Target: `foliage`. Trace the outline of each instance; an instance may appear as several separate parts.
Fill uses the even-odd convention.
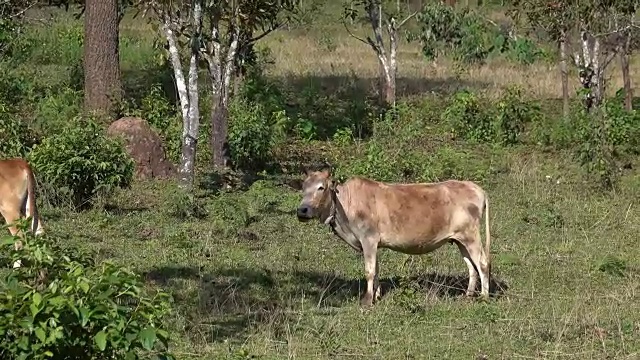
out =
[[[491,101],[466,90],[456,93],[450,104],[442,114],[442,119],[450,128],[453,136],[479,143],[496,143],[504,145],[514,145],[523,142],[522,136],[525,132],[527,124],[540,121],[542,114],[540,107],[537,102],[524,100],[521,87],[509,87],[498,101],[495,108],[486,105]]]
[[[577,3],[574,1],[559,1],[553,2],[546,0],[510,0],[510,7],[507,11],[507,15],[514,19],[517,23],[526,20],[531,27],[544,29],[552,40],[556,41],[560,39],[562,32],[571,29],[576,16],[575,7]]]
[[[97,122],[88,118],[76,117],[63,132],[46,138],[32,150],[29,156],[29,160],[40,177],[50,186],[58,190],[54,202],[59,202],[68,196],[77,207],[90,203],[94,195],[108,195],[117,187],[126,187],[133,178],[134,162],[124,149],[120,141],[107,137],[104,131]]]
[[[509,87],[497,105],[496,114],[496,120],[498,128],[497,132],[500,142],[506,145],[513,145],[522,142],[521,136],[525,131],[525,126],[532,122],[538,121],[542,115],[540,107],[536,102],[523,100],[522,89],[519,87]]]
[[[431,60],[443,55],[450,55],[457,61],[465,63],[482,63],[492,54],[506,54],[508,58],[523,64],[530,64],[547,55],[531,39],[524,37],[513,38],[504,30],[489,22],[477,13],[467,8],[459,10],[441,3],[427,4],[416,17],[420,27],[418,35],[410,35],[411,39],[418,38],[422,45],[422,51],[425,57]]]
[[[20,259],[23,266],[8,273],[0,282],[0,336],[4,339],[0,344],[0,358],[10,359],[139,359],[141,353],[157,352],[156,359],[172,359],[166,351],[169,334],[164,327],[163,320],[170,310],[170,296],[160,291],[152,295],[146,292],[140,279],[128,269],[110,262],[94,265],[92,259],[78,254],[75,250],[61,248],[54,242],[60,240],[46,235],[37,237],[28,231],[28,222],[23,220],[20,225],[24,235],[2,237],[2,252],[10,252],[13,261]],[[23,246],[21,250],[15,251],[13,243],[20,240]]]
[[[451,103],[442,114],[442,120],[450,126],[453,137],[459,137],[477,142],[491,142],[495,136],[495,129],[491,117],[486,108],[479,97],[466,89],[455,94]]]
[[[601,107],[590,113],[585,110],[579,111],[573,120],[576,148],[575,153],[581,164],[592,177],[596,179],[598,184],[605,189],[610,189],[614,187],[620,175],[619,170],[619,162],[626,156],[640,154],[640,143],[637,139],[640,135],[640,123],[636,111],[628,112],[622,107],[621,92],[618,92],[618,96],[612,99],[607,99]]]
[[[30,150],[33,145],[38,142],[36,134],[25,122],[20,120],[14,111],[0,101],[0,158],[19,157],[24,157]]]
[[[34,121],[35,125],[39,127],[44,133],[57,133],[63,131],[69,126],[69,121],[80,113],[82,106],[82,91],[74,90],[67,87],[58,90],[46,90],[45,93],[39,100],[35,106],[35,111],[36,117]]]
[[[242,168],[255,168],[264,165],[270,157],[270,152],[274,144],[274,140],[270,119],[273,117],[268,115],[261,104],[252,104],[240,99],[234,99],[230,107],[230,116],[228,142],[232,159],[235,164]]]

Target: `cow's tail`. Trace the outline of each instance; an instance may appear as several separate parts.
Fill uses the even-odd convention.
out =
[[[32,218],[32,222],[31,227],[33,232],[38,236],[42,231],[42,224],[40,224],[40,220],[37,208],[35,194],[35,178],[33,173],[28,163],[25,170],[27,177],[27,198],[25,211],[25,215]]]
[[[484,210],[485,222],[485,253],[489,274],[491,270],[490,239],[491,241],[490,232],[489,216],[490,218],[489,209],[489,202],[488,197],[485,193],[484,200],[484,204],[485,212]]]

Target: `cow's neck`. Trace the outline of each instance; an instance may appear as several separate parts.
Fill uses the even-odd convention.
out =
[[[324,221],[325,224],[329,225],[333,233],[335,234],[346,242],[357,251],[362,251],[361,244],[353,232],[349,225],[349,221],[342,205],[337,195],[338,190],[334,188],[331,192],[332,201],[328,217]]]

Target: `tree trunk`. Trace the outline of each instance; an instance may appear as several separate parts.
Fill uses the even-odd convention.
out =
[[[225,96],[221,94],[213,97],[214,101],[211,109],[212,127],[211,145],[212,149],[212,159],[214,168],[219,169],[228,167],[230,162],[228,151],[228,145],[227,141],[228,131],[228,107],[226,101],[222,98]]]
[[[119,65],[119,27],[118,0],[86,0],[84,32],[84,71],[85,75],[84,94],[84,107],[86,112],[95,112],[100,115],[115,116],[115,106],[122,96],[122,89]]]
[[[237,53],[240,40],[240,28],[236,26],[230,29],[228,34],[230,41],[225,57],[222,56],[222,52],[219,45],[214,44],[214,48],[210,50],[206,57],[207,62],[209,66],[209,71],[212,83],[211,134],[211,142],[213,167],[217,169],[226,168],[230,166],[230,157],[228,151],[229,149],[227,140],[228,132],[228,115],[229,95],[236,68]],[[217,34],[218,30],[217,26],[214,26],[214,34]]]
[[[396,80],[395,76],[389,76],[386,80],[384,97],[386,105],[394,107],[396,103]]]
[[[566,121],[568,119],[570,114],[569,99],[568,76],[567,64],[566,41],[566,31],[562,30],[559,42],[560,50],[560,67],[562,88],[563,108],[563,115]]]
[[[179,172],[179,187],[191,190],[195,179],[195,166],[197,142],[199,131],[199,116],[198,71],[199,52],[193,50],[199,48],[199,41],[202,23],[202,2],[195,1],[193,11],[193,18],[194,32],[189,54],[189,63],[188,78],[185,80],[176,34],[173,29],[172,19],[166,15],[162,17],[162,29],[168,42],[169,60],[173,69],[176,87],[180,103],[180,111],[183,119],[182,144]]]
[[[633,105],[633,94],[631,86],[631,82],[629,70],[629,52],[631,36],[630,31],[626,35],[625,43],[622,48],[620,52],[620,60],[623,79],[624,88],[625,96],[625,109],[628,111],[632,111]]]

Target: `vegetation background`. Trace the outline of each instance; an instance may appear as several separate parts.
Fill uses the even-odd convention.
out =
[[[6,15],[0,23],[0,155],[28,157],[37,173],[40,208],[48,234],[41,240],[27,236],[25,252],[15,253],[11,238],[5,239],[0,261],[10,265],[16,256],[28,257],[24,269],[1,273],[0,335],[7,339],[0,348],[1,358],[60,358],[65,352],[79,359],[133,356],[187,359],[361,358],[366,359],[519,359],[634,359],[640,357],[640,302],[639,189],[640,118],[635,109],[625,108],[624,80],[617,54],[606,69],[606,97],[592,110],[584,109],[583,68],[568,64],[570,113],[564,114],[557,42],[545,27],[531,27],[533,17],[516,23],[508,5],[487,3],[480,6],[397,3],[419,12],[399,32],[395,107],[381,105],[378,81],[380,67],[373,49],[350,35],[343,22],[360,38],[372,31],[362,12],[345,21],[343,3],[310,0],[299,2],[298,19],[255,42],[255,57],[229,99],[228,147],[235,171],[212,170],[209,138],[212,103],[204,65],[201,70],[200,129],[193,191],[186,192],[173,180],[132,181],[133,164],[117,141],[104,136],[105,121],[85,114],[83,58],[84,25],[75,8],[32,7],[19,22]],[[321,224],[301,224],[295,219],[301,164],[330,163],[339,179],[361,174],[381,181],[435,181],[457,179],[478,181],[488,192],[491,204],[493,299],[487,303],[463,299],[467,273],[457,248],[446,246],[431,254],[415,257],[382,250],[381,273],[385,294],[371,311],[360,311],[357,298],[364,290],[362,259]],[[172,70],[158,26],[136,16],[130,8],[120,20],[118,49],[122,90],[114,114],[144,117],[162,137],[170,159],[178,164],[182,149],[182,119]],[[629,83],[640,82],[639,61],[629,46]],[[534,0],[519,7],[522,19],[534,12]],[[570,54],[582,53],[580,41],[573,41]],[[38,274],[48,268],[48,278]]]

